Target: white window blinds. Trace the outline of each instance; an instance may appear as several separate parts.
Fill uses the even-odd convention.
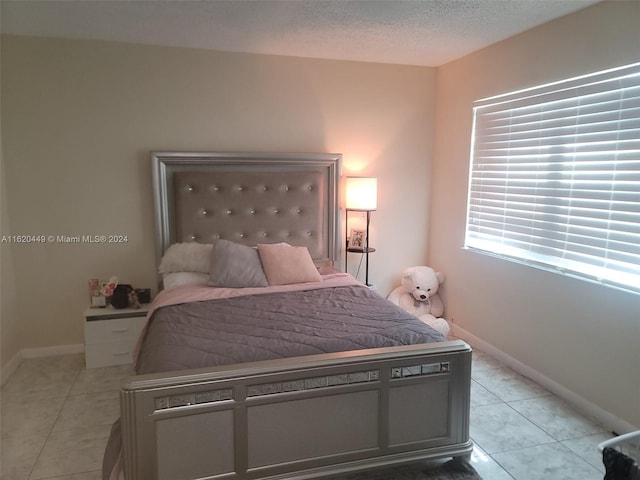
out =
[[[466,247],[574,275],[640,293],[640,63],[475,102],[466,237]]]

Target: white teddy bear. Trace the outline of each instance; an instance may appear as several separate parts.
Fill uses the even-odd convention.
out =
[[[440,317],[444,312],[444,305],[440,297],[437,293],[440,284],[444,282],[444,273],[436,272],[428,266],[416,266],[404,269],[401,279],[401,285],[393,290],[388,296],[388,300],[397,305],[443,334],[446,338],[450,331],[449,325],[445,319]]]

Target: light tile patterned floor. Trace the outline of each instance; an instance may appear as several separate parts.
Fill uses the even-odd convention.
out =
[[[99,480],[102,457],[111,425],[118,415],[118,390],[121,379],[133,373],[130,366],[85,370],[82,354],[25,360],[0,392],[1,421],[0,426],[1,480]],[[471,436],[476,446],[472,456],[473,465],[485,480],[601,480],[605,474],[596,445],[611,436],[603,427],[574,411],[571,407],[538,385],[506,368],[487,355],[474,350],[472,374],[471,411]]]

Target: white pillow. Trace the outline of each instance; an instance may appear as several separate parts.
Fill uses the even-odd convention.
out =
[[[209,273],[209,267],[211,260],[212,244],[202,244],[194,242],[177,243],[170,246],[166,251],[161,260],[159,268],[159,273],[186,272],[192,272]]]
[[[187,285],[207,285],[209,280],[209,274],[196,272],[174,272],[170,273],[163,274],[163,287],[166,289]]]

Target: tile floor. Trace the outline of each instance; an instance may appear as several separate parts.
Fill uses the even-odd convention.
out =
[[[83,354],[25,360],[2,388],[0,395],[1,418],[0,425],[1,480],[100,480],[101,460],[112,422],[118,417],[118,390],[121,379],[133,373],[130,366],[85,370]],[[473,465],[485,480],[594,480],[604,478],[604,469],[595,445],[611,436],[603,427],[574,411],[571,407],[536,384],[506,368],[484,353],[473,351],[470,432],[476,446],[472,456]]]

